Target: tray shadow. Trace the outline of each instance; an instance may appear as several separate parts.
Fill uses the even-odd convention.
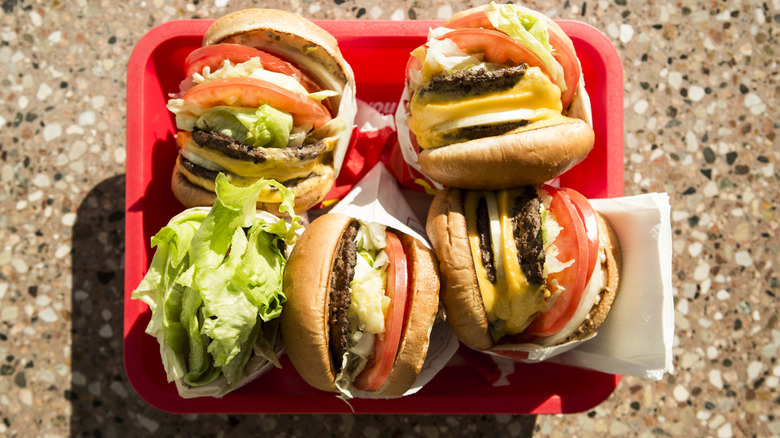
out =
[[[473,436],[505,432],[509,423],[498,421],[494,415],[352,415],[348,414],[312,415],[269,414],[263,415],[176,415],[159,410],[146,403],[134,390],[128,379],[123,362],[123,341],[125,226],[125,193],[126,175],[122,174],[106,179],[94,187],[79,206],[72,239],[72,342],[70,363],[72,380],[64,395],[71,403],[70,422],[70,436],[177,436],[189,433],[211,435],[227,432],[242,436],[273,431],[280,434],[342,436],[374,430],[385,436],[416,434],[443,427],[451,432],[458,430]],[[520,437],[533,436],[536,415],[518,415],[511,418],[511,423],[519,425]]]

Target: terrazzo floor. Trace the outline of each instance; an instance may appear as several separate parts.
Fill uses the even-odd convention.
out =
[[[133,47],[146,32],[164,22],[184,18],[215,18],[233,10],[257,6],[289,9],[311,19],[441,19],[475,3],[349,0],[252,2],[240,0],[190,1],[152,0],[143,2],[3,0],[0,16],[0,407],[0,435],[12,437],[41,436],[239,436],[262,433],[277,436],[341,435],[410,436],[780,436],[780,382],[778,308],[778,193],[780,148],[777,140],[779,95],[777,34],[780,29],[780,1],[530,1],[525,4],[556,18],[580,20],[603,30],[620,55],[624,72],[625,193],[667,192],[672,199],[675,373],[656,383],[626,376],[606,402],[579,414],[527,416],[495,415],[169,415],[146,404],[129,384],[123,365],[123,308],[126,65]]]

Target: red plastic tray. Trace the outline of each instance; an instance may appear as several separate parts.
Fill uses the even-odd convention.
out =
[[[140,40],[129,58],[127,80],[127,138],[126,235],[124,320],[124,362],[129,379],[140,396],[153,406],[166,411],[182,413],[349,413],[351,408],[333,395],[312,389],[297,374],[287,359],[282,359],[283,369],[273,369],[255,381],[219,399],[208,398],[181,399],[172,383],[167,383],[156,339],[144,333],[151,314],[144,303],[129,298],[145,274],[153,254],[150,244],[151,237],[183,208],[173,196],[169,184],[176,153],[174,119],[165,107],[168,93],[175,92],[184,75],[182,64],[187,54],[201,45],[202,36],[213,20],[179,20],[155,27]],[[461,358],[462,351],[418,394],[399,399],[383,400],[352,400],[351,405],[357,413],[567,413],[589,410],[613,393],[621,376],[549,363],[530,364],[518,363],[506,386],[491,386],[483,375]],[[615,197],[623,195],[623,134],[622,67],[616,50],[602,33],[587,24],[573,21],[559,21],[560,25],[572,39],[580,58],[593,109],[596,144],[588,158],[561,178],[561,184],[577,189],[588,197]],[[320,25],[335,36],[346,59],[353,67],[357,81],[357,96],[384,113],[394,114],[403,86],[403,73],[410,51],[424,42],[428,29],[440,25],[438,21],[319,21]]]

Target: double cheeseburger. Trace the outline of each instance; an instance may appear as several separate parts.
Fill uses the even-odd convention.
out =
[[[225,173],[232,184],[246,187],[261,178],[277,180],[294,191],[296,212],[307,210],[321,201],[331,188],[348,144],[356,111],[353,73],[340,52],[335,38],[323,29],[297,15],[279,10],[249,9],[229,14],[215,21],[205,34],[202,47],[192,52],[185,60],[186,79],[182,82],[180,94],[169,101],[168,108],[176,115],[178,156],[172,178],[172,188],[175,195],[185,206],[212,205],[214,201],[214,179],[219,172]],[[257,207],[277,213],[280,199],[278,190],[269,185],[258,197]]]
[[[324,391],[339,392],[349,397],[355,390],[366,391],[377,397],[397,397],[403,395],[414,383],[423,365],[430,340],[430,335],[438,309],[439,282],[437,261],[434,254],[415,238],[376,224],[368,224],[340,214],[331,213],[318,217],[305,230],[294,247],[284,274],[284,292],[287,298],[281,317],[281,330],[287,355],[303,379],[314,387]]]
[[[605,319],[618,291],[621,265],[621,253],[616,235],[606,220],[594,210],[582,195],[572,189],[560,189],[545,185],[498,191],[465,191],[449,188],[438,193],[430,208],[426,229],[439,260],[443,286],[441,296],[448,320],[459,338],[473,348],[485,350],[499,344],[535,343],[550,346],[589,337]]]
[[[558,176],[584,159],[594,145],[594,133],[589,123],[588,100],[582,85],[580,64],[571,41],[558,25],[544,15],[520,6],[490,4],[456,14],[439,28],[431,30],[427,43],[413,51],[407,65],[406,76],[408,126],[419,149],[419,164],[423,173],[438,182],[451,187],[485,189],[498,189],[541,184]]]

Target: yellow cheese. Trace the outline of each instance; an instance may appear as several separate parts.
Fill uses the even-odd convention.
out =
[[[481,115],[501,113],[521,109],[529,110],[522,120],[528,120],[530,124],[516,131],[535,128],[534,123],[563,119],[560,89],[552,83],[546,75],[536,66],[527,70],[522,79],[509,90],[497,91],[475,96],[467,96],[453,100],[451,95],[439,96],[434,93],[415,94],[410,103],[410,112],[409,127],[415,135],[420,146],[425,149],[438,147],[453,143],[452,139],[445,139],[445,133],[439,129],[442,125],[455,120]]]
[[[544,306],[545,289],[543,285],[537,286],[529,284],[519,264],[517,248],[514,242],[511,211],[515,198],[521,194],[521,189],[494,192],[476,191],[465,192],[464,209],[474,265],[486,313],[491,324],[492,336],[497,339],[506,334],[513,334],[522,332]],[[481,261],[479,245],[479,237],[476,224],[477,219],[476,208],[482,198],[490,202],[490,196],[495,196],[494,201],[497,206],[490,220],[500,223],[501,242],[492,242],[492,247],[496,269],[496,282],[492,283],[487,279],[486,270]]]
[[[180,165],[178,158],[177,165],[179,171],[192,183],[210,191],[215,192],[215,181],[190,173],[184,166]],[[273,203],[277,203],[281,202],[281,197],[278,189],[267,184],[263,189],[258,197],[258,202]],[[232,185],[242,187],[246,187],[251,185],[258,181],[262,177],[245,177],[233,174],[234,173],[224,172],[227,178]],[[316,174],[320,174],[327,173],[326,165],[322,164],[318,164],[313,167],[312,172]],[[285,180],[277,180],[283,184]]]
[[[476,211],[478,203],[484,192],[468,191],[465,196],[464,207],[471,251],[477,278],[483,302],[489,321],[493,322],[495,319],[495,307],[497,291],[496,286],[487,279],[487,272],[481,261],[479,237],[477,230],[477,218]]]
[[[324,159],[331,155],[325,152],[314,160],[302,162],[294,161],[285,163],[269,160],[262,163],[258,163],[229,157],[217,150],[211,148],[199,146],[188,132],[178,132],[177,141],[186,154],[194,154],[205,160],[213,163],[230,173],[244,177],[253,177],[255,181],[260,177],[282,181],[288,179],[304,177],[312,172],[316,167],[321,165]]]

